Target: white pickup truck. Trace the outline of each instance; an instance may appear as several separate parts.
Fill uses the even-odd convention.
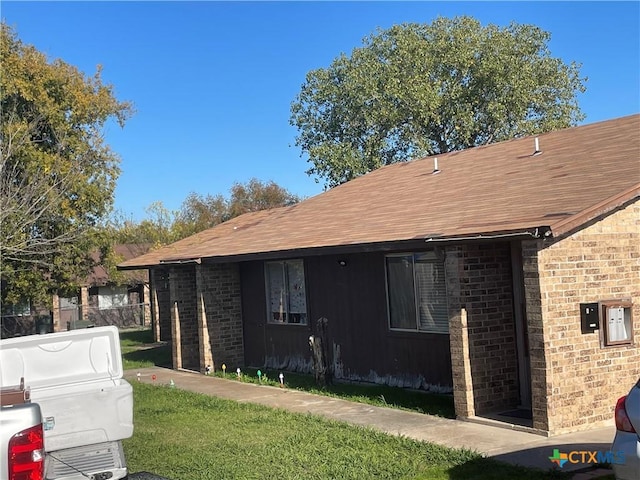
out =
[[[133,434],[133,398],[131,385],[124,380],[118,331],[116,327],[99,327],[86,329],[0,340],[0,448],[0,480],[115,480],[126,478],[128,473],[121,441]]]

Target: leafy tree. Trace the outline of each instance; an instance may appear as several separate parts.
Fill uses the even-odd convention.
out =
[[[127,218],[118,213],[114,214],[105,227],[103,227],[103,237],[108,244],[150,244],[157,247],[170,243],[179,239],[175,232],[176,212],[171,211],[166,208],[161,201],[156,201],[145,209],[147,217],[138,223],[132,219]]]
[[[183,203],[174,225],[174,230],[179,238],[184,238],[245,213],[290,205],[299,202],[300,198],[272,181],[262,182],[255,178],[253,178],[246,183],[234,183],[230,190],[230,195],[228,199],[219,194],[203,196],[192,192]]]
[[[102,131],[106,121],[115,120],[122,126],[132,112],[131,104],[116,100],[112,86],[102,83],[100,69],[91,78],[62,60],[50,61],[33,46],[23,44],[12,29],[2,23],[1,27],[0,62],[3,71],[0,80],[0,138],[2,149],[0,156],[0,275],[2,279],[2,298],[11,303],[23,297],[42,301],[50,291],[65,288],[84,276],[90,267],[89,252],[96,247],[95,226],[111,209],[116,179],[119,175],[118,158],[104,141]]]
[[[192,192],[187,197],[183,202],[180,211],[177,213],[173,230],[177,239],[184,238],[196,233],[212,227],[229,219],[228,208],[228,202],[223,195],[218,194],[205,196]]]
[[[227,198],[220,194],[212,195],[203,195],[192,192],[186,198],[177,212],[167,210],[159,200],[146,209],[148,217],[139,223],[116,216],[106,230],[114,243],[148,243],[158,246],[165,245],[189,236],[245,213],[295,204],[300,201],[298,197],[272,181],[263,182],[254,178],[244,184],[236,182],[230,189],[230,196]]]
[[[175,229],[179,237],[183,238],[221,223],[235,217],[246,213],[295,204],[300,201],[299,197],[291,193],[273,181],[263,182],[253,177],[246,183],[234,183],[230,190],[230,195],[228,199],[219,194],[203,196],[192,192],[183,203],[181,209],[176,218]]]
[[[306,173],[324,179],[327,187],[333,187],[381,166],[422,156],[447,152],[571,126],[584,118],[577,103],[576,94],[585,90],[577,63],[566,64],[551,55],[547,45],[551,35],[535,26],[512,23],[506,28],[490,25],[484,27],[475,19],[464,16],[452,19],[438,18],[431,24],[403,24],[379,31],[365,39],[362,47],[354,49],[351,56],[339,55],[329,67],[310,71],[291,107],[291,124],[299,129],[296,143],[308,157],[312,166]]]
[[[245,213],[258,211],[273,208],[292,205],[300,201],[299,197],[289,192],[272,181],[263,183],[254,178],[245,184],[235,183],[230,190],[231,196],[228,205],[228,219]]]

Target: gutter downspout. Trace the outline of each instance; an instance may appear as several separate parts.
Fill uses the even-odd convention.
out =
[[[202,259],[200,258],[194,258],[192,259],[188,259],[166,260],[160,260],[159,263],[161,265],[175,265],[192,264],[196,264],[200,265],[202,263]]]
[[[459,241],[465,241],[486,240],[519,237],[529,237],[537,239],[542,238],[547,238],[552,235],[550,227],[546,226],[538,227],[532,230],[527,230],[519,232],[515,232],[496,234],[480,234],[471,236],[459,237],[445,237],[441,238],[435,237],[428,237],[423,240],[427,243],[435,243]]]

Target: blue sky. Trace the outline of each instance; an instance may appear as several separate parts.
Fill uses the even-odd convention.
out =
[[[103,65],[103,80],[114,85],[117,98],[134,102],[136,112],[123,129],[109,124],[106,134],[107,142],[121,157],[121,171],[115,197],[115,208],[127,217],[141,220],[151,202],[160,201],[169,209],[177,210],[190,192],[227,195],[232,184],[253,178],[274,181],[301,197],[321,193],[323,185],[305,174],[308,164],[295,145],[296,130],[289,125],[290,107],[309,70],[328,66],[341,52],[348,53],[374,30],[405,22],[431,23],[437,16],[471,15],[485,24],[507,25],[511,22],[534,24],[551,33],[550,49],[553,56],[582,64],[581,75],[588,77],[586,93],[578,96],[588,124],[640,112],[640,2],[285,2],[20,2],[2,1],[1,17],[15,28],[21,41],[34,45],[51,59],[60,58],[92,75],[98,64]]]

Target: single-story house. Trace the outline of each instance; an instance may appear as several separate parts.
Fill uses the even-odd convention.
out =
[[[208,366],[249,366],[310,372],[312,361],[309,336],[321,335],[336,379],[382,383],[453,394],[458,418],[497,418],[509,422],[515,417],[530,417],[521,422],[540,433],[557,434],[612,423],[614,403],[640,375],[640,114],[387,166],[292,206],[246,214],[188,238],[118,265],[122,269],[149,269],[153,320],[173,348],[173,367],[202,371]]]
[[[80,281],[78,290],[52,294],[50,303],[39,303],[27,298],[16,304],[1,304],[0,315],[1,338],[23,335],[40,334],[101,325],[131,326],[136,325],[149,325],[151,316],[148,272],[144,270],[125,272],[118,272],[113,276],[102,263],[100,252],[96,250],[90,254],[94,265],[88,276]],[[113,253],[118,261],[128,260],[149,252],[151,244],[118,244],[113,246]]]
[[[144,270],[127,272],[120,272],[114,277],[101,262],[100,252],[94,251],[91,256],[95,265],[89,275],[82,281],[78,291],[68,292],[64,295],[54,294],[52,298],[52,318],[54,331],[84,328],[89,325],[115,325],[121,327],[137,325],[149,325],[151,316],[148,272]],[[120,261],[125,261],[149,252],[151,244],[117,244],[112,247],[114,256]]]

